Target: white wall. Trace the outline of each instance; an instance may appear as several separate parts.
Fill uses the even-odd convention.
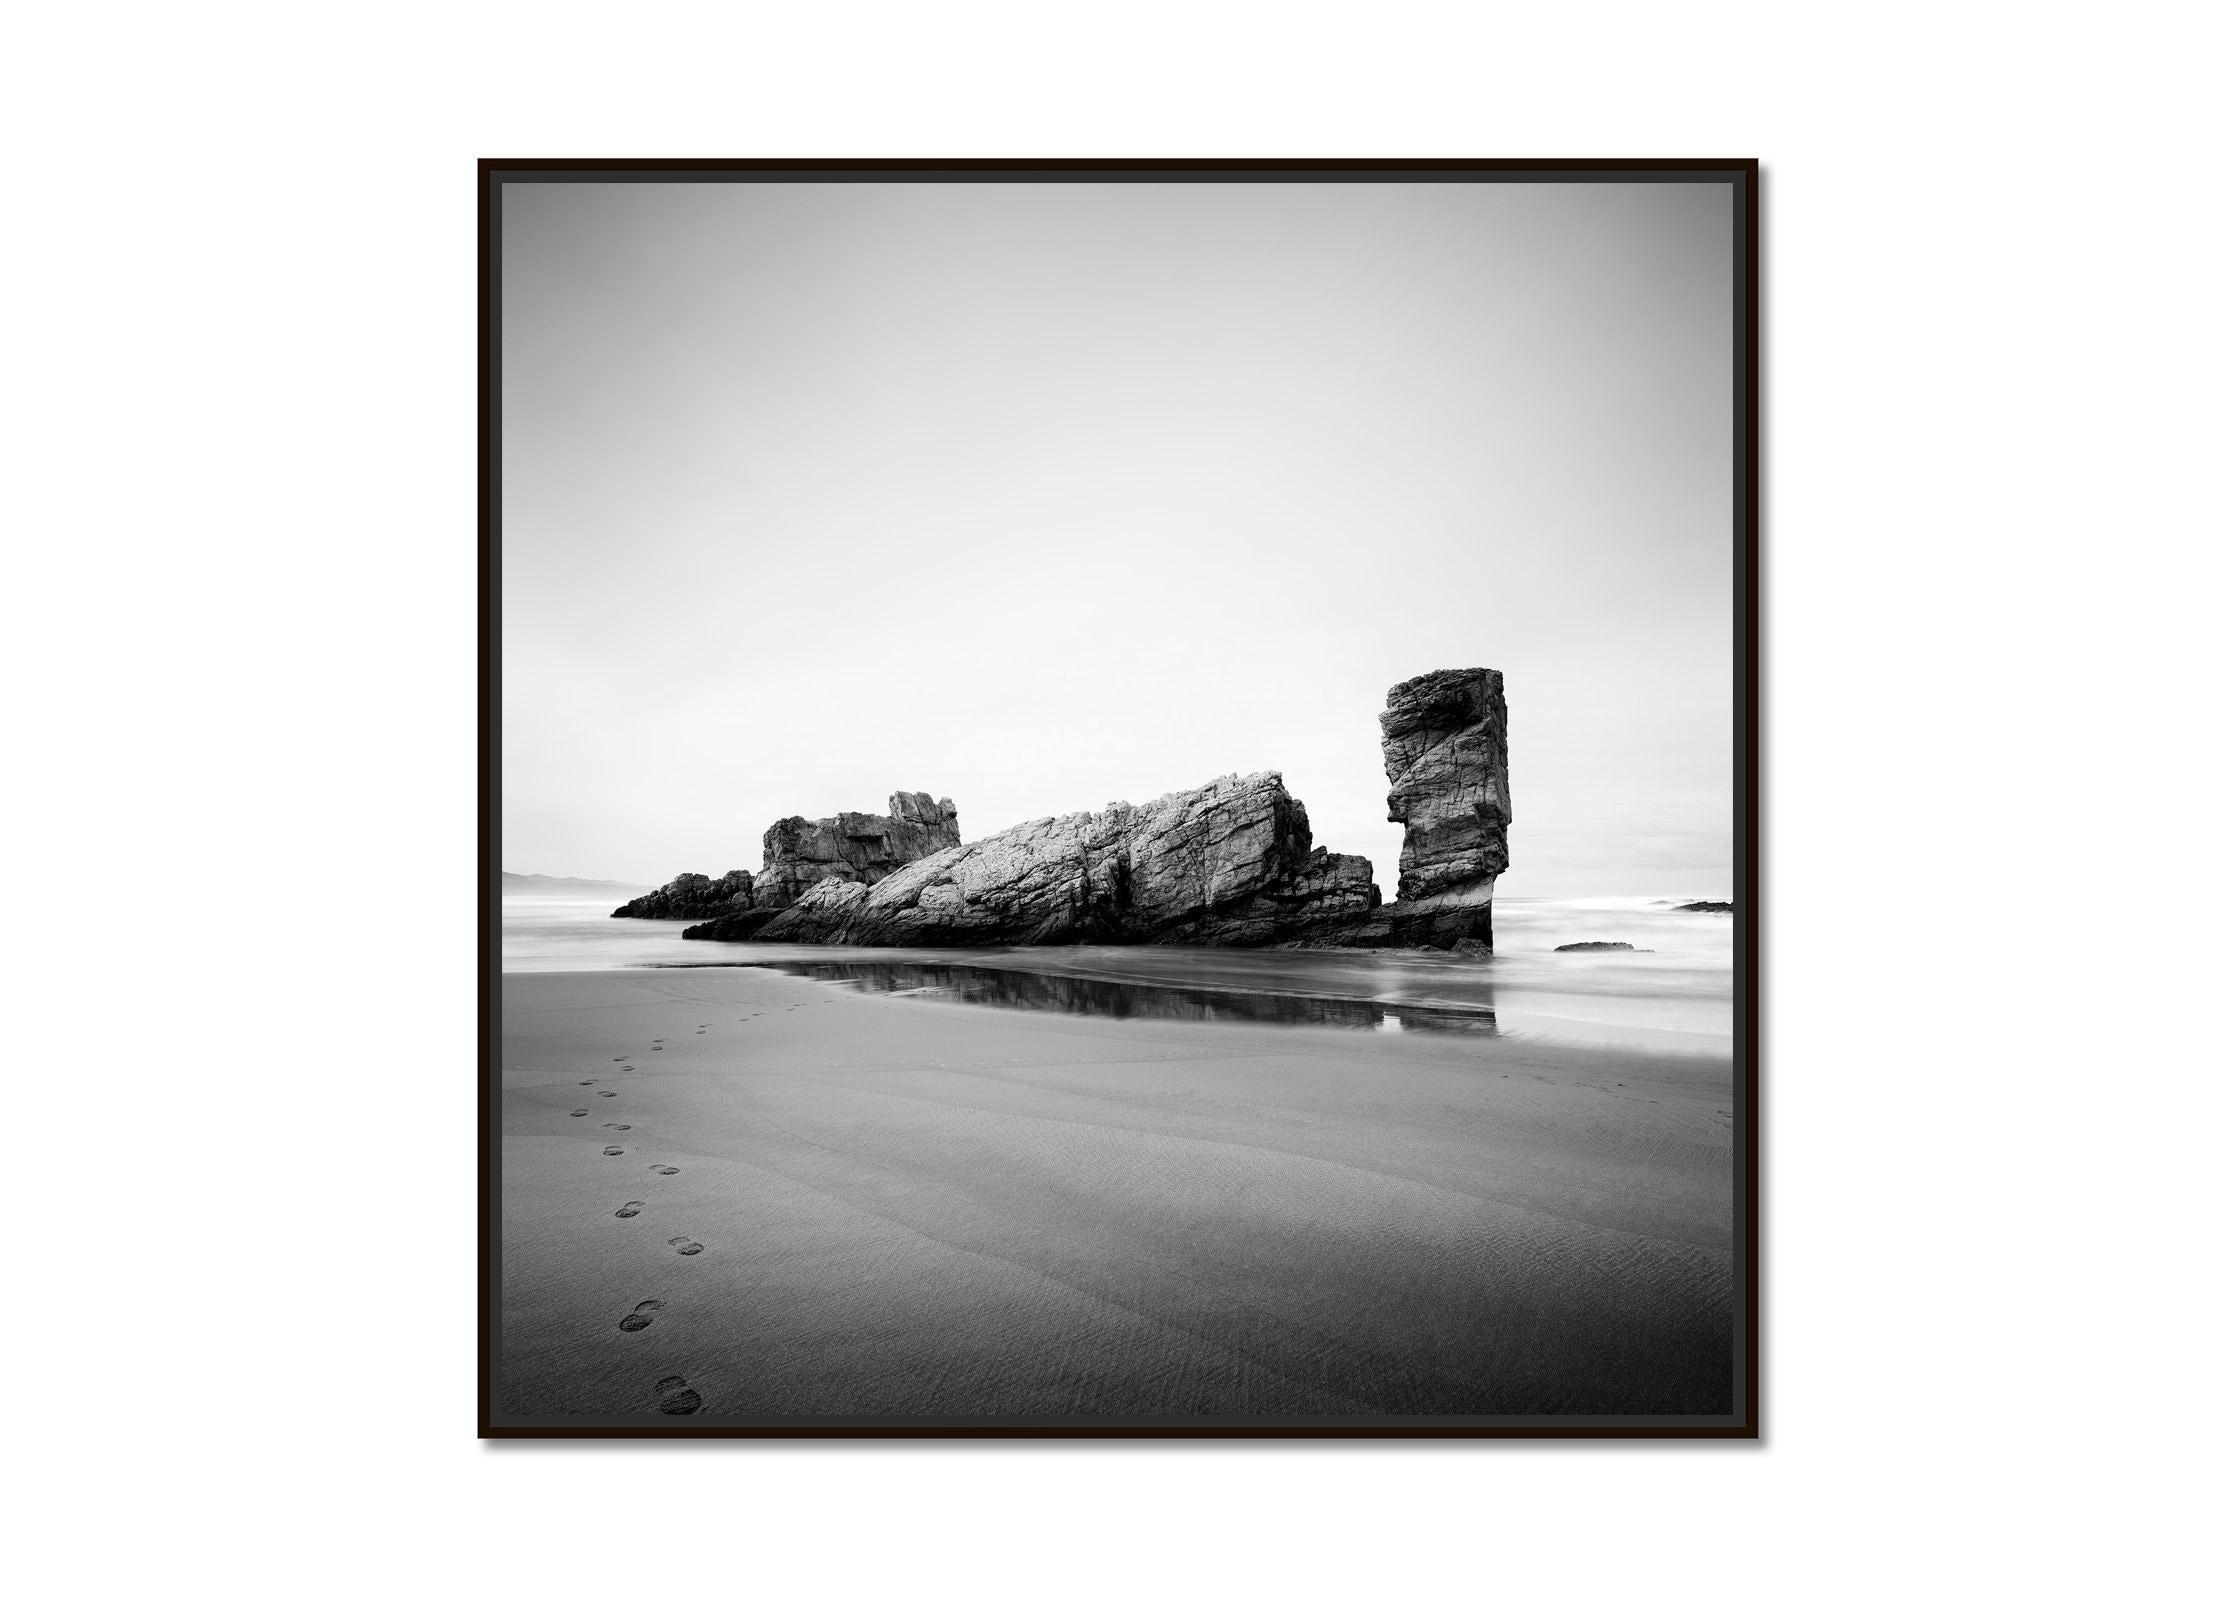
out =
[[[2206,997],[2230,991],[2228,626],[2232,584],[2232,229],[2224,14],[2206,6],[1223,7],[1138,2],[1091,12],[1018,5],[38,9],[13,25],[9,125],[10,678],[18,692],[11,1154],[18,1166],[12,1418],[29,1591],[61,1593],[853,1593],[2192,1594],[2229,1575],[2230,1287],[2231,1043]],[[1754,154],[1768,162],[1769,1440],[1759,1447],[490,1447],[471,1440],[473,158],[483,154]]]

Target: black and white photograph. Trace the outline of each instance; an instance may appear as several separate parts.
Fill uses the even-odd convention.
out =
[[[484,163],[484,1433],[488,1435],[781,1432],[1753,1434],[1754,163],[996,165]]]
[[[5,339],[12,1269],[10,1577],[41,1597],[1180,1600],[1560,1596],[1567,1600],[2188,1599],[2234,1593],[2234,1227],[2232,598],[2240,589],[2240,225],[2231,202],[2231,6],[1642,4],[716,3],[121,6],[11,13]]]

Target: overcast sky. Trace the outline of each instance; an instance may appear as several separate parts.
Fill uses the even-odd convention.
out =
[[[1516,819],[1503,895],[1714,893],[1730,887],[1731,209],[1725,186],[1665,184],[508,184],[503,191],[503,864],[511,870],[644,881],[760,864],[760,833],[779,816],[879,810],[898,787],[954,797],[966,836],[1272,767],[1309,809],[1318,843],[1370,856],[1389,898],[1402,829],[1386,820],[1376,717],[1389,685],[1434,667],[1493,666],[1506,673]]]

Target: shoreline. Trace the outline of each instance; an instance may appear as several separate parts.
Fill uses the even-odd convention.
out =
[[[941,969],[946,974],[1038,974],[1082,990],[1115,985],[1168,1008],[1194,999],[1213,1011],[1282,1009],[1317,1000],[1344,1012],[1377,1005],[1395,1013],[1396,1025],[1492,1022],[1505,1032],[1703,1055],[1732,1054],[1734,1017],[1731,923],[1675,914],[1644,925],[1641,911],[1584,911],[1562,925],[1502,939],[1488,957],[1371,950],[1284,950],[1162,945],[923,946],[887,947],[685,942],[668,934],[669,922],[625,922],[621,933],[598,921],[519,913],[503,927],[503,972],[677,971],[756,968],[857,973],[866,988],[877,969]],[[1631,934],[1635,949],[1619,952],[1560,952],[1553,945],[1580,933]]]

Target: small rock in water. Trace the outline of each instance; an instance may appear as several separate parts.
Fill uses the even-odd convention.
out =
[[[1484,959],[1490,957],[1493,953],[1490,945],[1472,938],[1464,938],[1453,946],[1451,952],[1454,956],[1476,959]]]
[[[1731,901],[1716,901],[1700,900],[1679,905],[1675,909],[1685,912],[1733,914],[1734,908]]]
[[[1602,951],[1631,951],[1635,948],[1628,943],[1607,941],[1583,941],[1556,947],[1557,952]]]

